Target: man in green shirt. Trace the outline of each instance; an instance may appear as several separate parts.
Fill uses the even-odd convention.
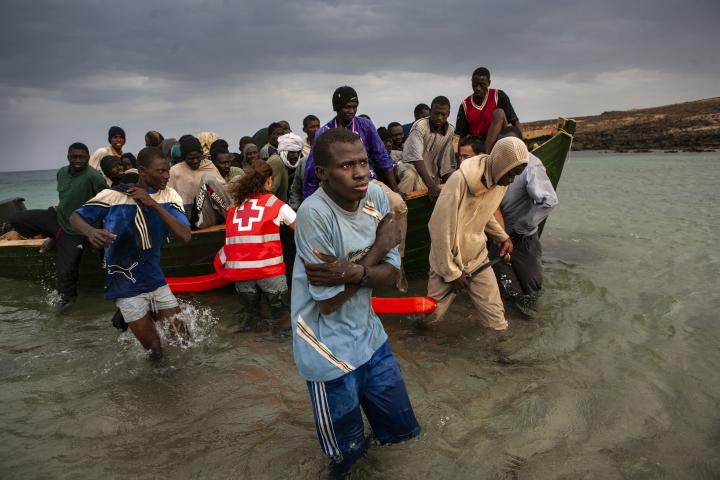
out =
[[[99,172],[93,168],[89,168],[89,152],[87,146],[81,143],[73,143],[68,150],[67,158],[69,164],[59,169],[56,176],[59,205],[45,210],[30,210],[18,212],[11,217],[10,222],[19,234],[25,237],[44,235],[56,241],[56,288],[60,296],[56,306],[59,312],[67,309],[72,303],[77,295],[77,285],[79,264],[86,241],[85,237],[79,234],[70,226],[69,218],[76,209],[80,207],[88,200],[107,187],[107,183]]]

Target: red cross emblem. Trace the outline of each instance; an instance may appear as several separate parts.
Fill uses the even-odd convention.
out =
[[[238,225],[238,231],[248,231],[252,230],[253,223],[261,221],[264,210],[264,207],[257,207],[257,199],[251,199],[243,203],[241,207],[235,209],[235,212],[233,222]]]

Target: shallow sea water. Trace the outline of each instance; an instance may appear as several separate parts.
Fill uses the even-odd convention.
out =
[[[384,322],[402,369],[415,412],[423,430],[419,438],[399,445],[375,447],[356,465],[352,478],[445,479],[720,479],[720,331],[718,327],[720,252],[715,243],[720,234],[720,154],[625,154],[575,153],[566,167],[558,191],[561,203],[551,216],[543,236],[546,282],[535,319],[528,321],[509,308],[515,366],[495,365],[488,338],[474,319],[472,305],[465,296],[457,300],[444,324],[418,331],[407,317],[385,317]],[[291,341],[265,333],[233,334],[239,307],[231,290],[181,298],[195,338],[190,347],[168,345],[161,363],[148,362],[138,343],[128,334],[119,334],[109,323],[114,309],[95,292],[81,292],[82,301],[66,315],[55,316],[47,305],[48,287],[0,278],[0,478],[320,478],[328,472],[315,433],[307,390],[294,367]],[[30,174],[39,183],[29,187],[13,174],[5,174],[1,184],[12,185],[36,208],[46,207],[54,175]],[[411,281],[412,293],[424,294],[424,281]]]

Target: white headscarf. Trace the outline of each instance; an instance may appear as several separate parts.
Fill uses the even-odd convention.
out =
[[[287,134],[283,135],[278,138],[278,154],[287,168],[291,169],[295,169],[300,162],[300,158],[295,164],[292,164],[288,161],[287,156],[288,152],[295,152],[302,151],[304,144],[304,140],[299,136],[291,132]]]

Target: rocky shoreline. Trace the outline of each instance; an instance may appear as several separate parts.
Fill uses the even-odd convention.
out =
[[[577,128],[573,143],[573,150],[602,150],[620,152],[637,152],[664,151],[669,153],[684,152],[703,152],[720,150],[720,96],[714,98],[644,109],[605,112],[595,116],[575,117]],[[553,126],[557,119],[523,123],[526,131],[537,130]]]

